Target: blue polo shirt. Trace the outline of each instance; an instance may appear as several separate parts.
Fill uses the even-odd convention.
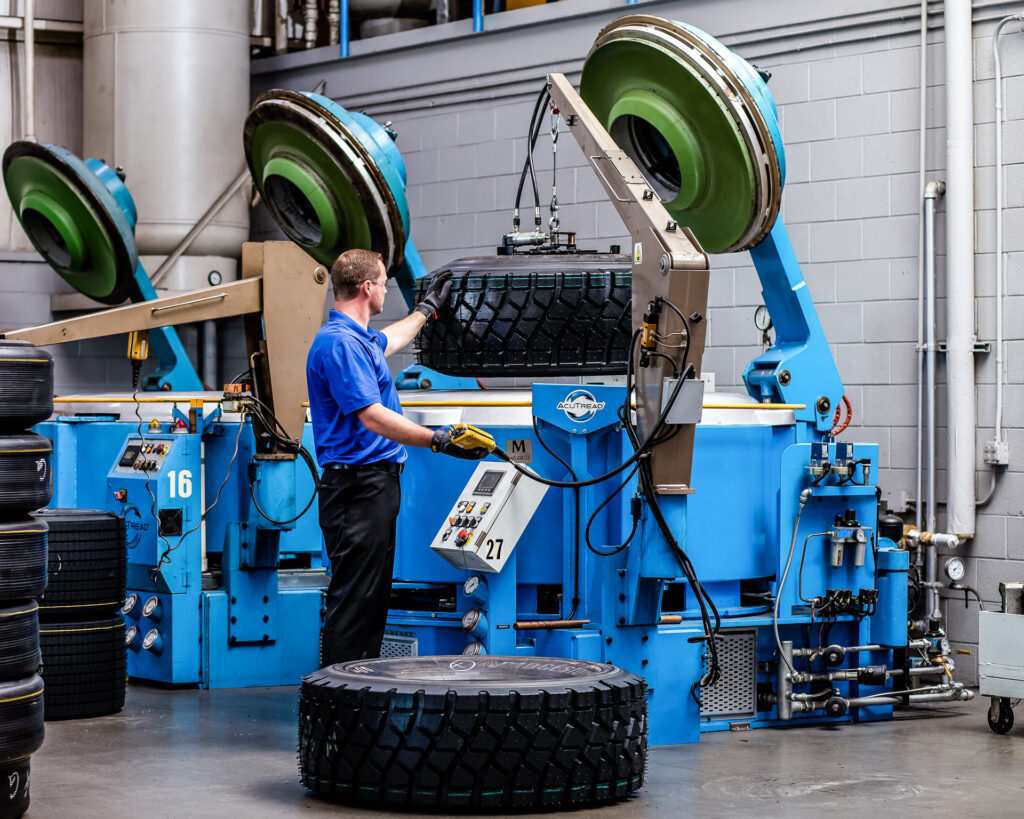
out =
[[[385,358],[387,336],[376,330],[362,327],[350,317],[332,309],[328,320],[317,333],[307,358],[306,375],[314,439],[318,463],[322,467],[330,463],[363,464],[382,461],[400,463],[408,459],[405,447],[367,429],[354,413],[377,402],[401,414],[399,398]]]

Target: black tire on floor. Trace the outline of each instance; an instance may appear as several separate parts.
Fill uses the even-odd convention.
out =
[[[0,600],[13,600],[25,598],[36,598],[43,594],[47,583],[47,557],[48,528],[45,521],[27,517],[19,520],[0,521]]]
[[[44,683],[40,675],[34,675],[26,679],[15,681],[0,683],[0,763],[21,759],[36,751],[42,743],[44,735],[43,700]]]
[[[124,520],[118,516],[97,510],[77,509],[42,509],[35,515],[49,526],[48,587],[39,599],[40,617],[43,621],[66,621],[84,617],[92,619],[115,612],[124,603],[127,560]]]
[[[0,611],[0,681],[16,680],[30,677],[38,672],[40,663],[38,606],[33,599],[4,604]]]
[[[53,411],[53,386],[54,360],[48,351],[23,341],[0,340],[0,433],[13,433],[20,432],[50,417]]]
[[[30,756],[23,758],[0,763],[0,819],[14,819],[23,815],[28,809],[30,798],[29,790],[30,780]]]
[[[990,710],[988,714],[988,723],[991,730],[998,734],[1005,734],[1012,730],[1014,723],[1014,715],[1010,700],[1007,698],[1000,698],[998,706],[998,717],[994,721]]]
[[[52,494],[52,481],[51,466],[52,444],[47,438],[30,433],[0,437],[0,513],[7,516],[31,511],[46,506],[50,501]]]
[[[123,709],[126,686],[126,663],[125,626],[123,618],[119,614],[110,618],[78,622],[40,624],[40,642],[42,658],[41,674],[46,683],[45,720],[93,717],[115,713]]]
[[[317,794],[344,802],[422,808],[500,810],[550,808],[572,804],[606,802],[626,796],[643,785],[647,745],[645,684],[642,678],[610,665],[574,660],[545,658],[440,656],[353,661],[330,666],[303,678],[299,709],[299,769],[302,783]]]
[[[446,374],[468,376],[532,376],[624,373],[631,335],[631,259],[617,254],[525,255],[461,259],[449,265],[454,274],[447,307],[438,311],[436,320],[428,322],[415,341],[419,363]],[[426,277],[418,282],[421,294],[426,286]]]

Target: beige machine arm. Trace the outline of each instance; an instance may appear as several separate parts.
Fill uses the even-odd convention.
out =
[[[309,348],[322,322],[328,277],[328,271],[292,242],[245,243],[242,248],[241,280],[168,298],[148,301],[63,321],[4,333],[6,339],[27,341],[40,346],[235,316],[244,316],[247,352],[254,371],[256,395],[269,406],[291,438],[301,438],[307,398],[304,361]],[[285,453],[257,429],[262,457],[294,457],[293,453]]]
[[[699,377],[704,348],[709,279],[709,259],[689,229],[677,225],[631,158],[622,151],[562,74],[549,74],[548,85],[551,98],[608,194],[632,238],[632,326],[639,329],[648,302],[659,296],[672,302],[689,320],[690,330],[688,359]],[[689,492],[695,429],[695,424],[686,424],[677,436],[655,449],[652,455],[652,473],[656,491],[667,493]],[[655,357],[648,368],[637,368],[636,399],[639,426],[642,436],[655,424],[662,410],[663,380],[672,373],[665,360]],[[662,313],[658,331],[666,336],[685,331],[680,320],[668,309]],[[664,352],[673,358],[677,367],[681,364],[681,350],[666,346]]]

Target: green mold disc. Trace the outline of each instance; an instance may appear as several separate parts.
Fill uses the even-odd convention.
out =
[[[251,174],[264,201],[287,236],[321,263],[330,266],[341,252],[355,247],[379,252],[388,270],[402,261],[406,237],[399,210],[375,162],[350,129],[322,105],[300,93],[276,89],[260,96],[252,106],[244,127],[244,147]]]
[[[691,229],[705,251],[726,252],[749,249],[766,236],[778,214],[781,198],[782,172],[771,129],[745,83],[718,51],[689,28],[651,15],[631,15],[615,21],[601,32],[584,64],[579,93],[622,150],[634,160],[675,220]]]
[[[15,142],[5,151],[2,164],[4,184],[16,215],[33,245],[57,273],[78,291],[104,304],[119,304],[130,296],[138,257],[130,238],[130,228],[115,221],[121,214],[115,201],[86,164],[61,148],[28,142]]]

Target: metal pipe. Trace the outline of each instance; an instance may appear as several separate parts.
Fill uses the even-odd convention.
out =
[[[659,624],[678,624],[682,623],[683,619],[682,615],[670,615],[663,615],[660,617]]]
[[[175,263],[191,246],[198,237],[242,187],[250,177],[249,171],[246,167],[231,183],[207,210],[160,265],[151,278],[151,282],[154,287],[160,282]]]
[[[204,321],[201,326],[203,357],[201,378],[204,384],[215,390],[219,386],[218,369],[219,350],[218,341],[218,329],[215,321]]]
[[[1003,385],[1004,377],[1003,324],[1003,281],[1005,274],[1005,265],[1003,255],[1003,179],[1002,140],[1003,114],[1001,61],[998,44],[1000,34],[1005,26],[1012,21],[1024,21],[1024,15],[1018,13],[1003,18],[997,26],[992,41],[995,75],[995,93],[994,114],[995,128],[996,242],[995,246],[996,258],[996,401],[994,429],[994,438],[997,443],[1002,441]]]
[[[484,15],[483,0],[473,0],[473,32],[478,33],[484,31]]]
[[[35,21],[34,17],[35,5],[35,0],[24,0],[24,13],[23,18],[25,57],[25,68],[23,110],[23,140],[35,142],[34,89],[34,35]]]
[[[777,702],[777,717],[781,720],[787,720],[791,718],[794,705],[791,699],[792,691],[792,683],[790,677],[789,670],[792,666],[793,646],[792,641],[782,641],[780,645],[780,654],[777,664],[776,672]]]
[[[340,29],[340,0],[328,0],[327,14],[328,42],[329,45],[336,45],[339,43]]]
[[[317,32],[317,26],[319,15],[317,0],[304,0],[303,5],[303,30],[304,48],[308,50],[312,49],[316,46]]]
[[[973,145],[973,94],[972,5],[970,0],[948,0],[945,4],[946,36],[946,102],[947,236],[947,345],[946,362],[948,393],[948,468],[947,530],[964,537],[974,537],[976,521],[975,496],[976,418],[974,350],[975,280]]]
[[[924,429],[923,424],[924,356],[925,290],[923,217],[919,230],[918,255],[919,286],[918,291],[918,332],[916,350],[917,376],[917,439],[915,479],[916,487],[915,524],[918,529],[922,528],[922,498],[923,448]],[[923,190],[926,184],[927,114],[927,24],[928,0],[921,0],[920,81],[919,104],[919,189]],[[919,551],[914,562],[921,568],[921,555]]]
[[[876,644],[857,646],[843,647],[846,653],[865,651],[887,651],[892,649],[892,646],[884,646]],[[820,653],[820,649],[804,648],[793,650],[792,656],[797,657],[802,657]],[[907,644],[907,648],[928,648],[932,643],[927,639],[911,640]]]
[[[346,59],[349,55],[350,22],[349,15],[349,0],[340,0],[339,17],[339,56]]]
[[[917,694],[910,693],[907,697],[910,704],[935,701],[968,701],[974,698],[974,692],[958,684],[945,691]],[[847,702],[849,708],[879,705],[904,705],[904,695],[895,695],[891,696],[850,698]]]
[[[569,620],[563,619],[555,620],[532,620],[516,621],[513,625],[514,630],[533,630],[562,629],[579,628],[590,623],[590,619]]]
[[[946,191],[943,181],[932,181],[927,184],[923,192],[924,202],[924,238],[926,313],[925,319],[926,347],[925,357],[926,445],[927,458],[926,467],[926,505],[925,528],[932,533],[936,526],[936,446],[936,388],[935,379],[937,348],[935,321],[936,294],[935,257],[935,201]],[[934,546],[929,543],[924,557],[926,582],[935,581],[937,574],[937,558]],[[926,609],[931,619],[941,619],[938,589],[926,586]],[[971,486],[973,503],[973,479]]]

